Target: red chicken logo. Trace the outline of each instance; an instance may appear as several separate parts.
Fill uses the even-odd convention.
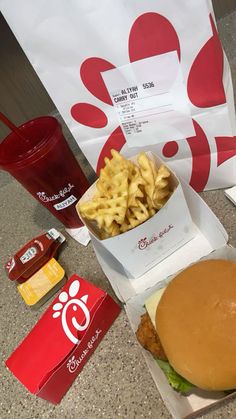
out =
[[[223,52],[214,21],[211,15],[209,17],[213,34],[201,49],[192,63],[187,80],[187,90],[189,99],[194,106],[202,109],[224,104],[226,100],[224,88],[222,80],[223,76]],[[168,19],[158,13],[150,12],[141,15],[135,20],[131,28],[128,41],[129,58],[131,63],[138,60],[176,50],[181,63],[181,45],[175,29]],[[197,191],[203,190],[207,183],[211,167],[211,149],[206,135],[200,124],[193,120],[196,135],[185,140],[186,158],[190,158],[192,162],[190,185]],[[112,101],[100,73],[115,68],[113,64],[102,58],[90,57],[83,62],[80,69],[81,80],[90,93],[98,99],[107,104],[112,106]],[[84,103],[75,103],[71,109],[71,115],[78,123],[94,128],[104,128],[108,122],[107,115],[100,109],[92,104]],[[103,166],[105,157],[111,157],[110,152],[113,148],[119,151],[125,146],[126,140],[119,125],[108,137],[98,158],[96,170],[98,174]],[[236,144],[235,137],[222,137],[215,137],[218,167],[227,160],[236,155]],[[158,148],[158,154],[166,160],[173,158],[178,158],[180,143],[171,140]]]

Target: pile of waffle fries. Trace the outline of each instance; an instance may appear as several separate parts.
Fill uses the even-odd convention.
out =
[[[170,171],[162,164],[158,169],[152,160],[143,152],[138,155],[136,164],[131,161],[126,159],[115,150],[111,150],[112,159],[105,158],[105,167],[101,169],[99,178],[96,184],[96,192],[93,198],[87,202],[78,203],[76,207],[81,216],[86,220],[95,222],[99,230],[101,239],[109,238],[125,232],[139,225],[147,220],[163,207],[172,193],[170,185]]]

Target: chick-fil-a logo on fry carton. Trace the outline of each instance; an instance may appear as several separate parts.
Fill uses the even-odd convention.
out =
[[[79,289],[80,287],[80,283],[78,279],[77,279],[71,283],[68,293],[65,291],[61,292],[58,297],[59,301],[53,305],[53,313],[52,317],[55,319],[61,316],[62,327],[66,335],[71,342],[75,344],[80,343],[76,332],[81,332],[86,330],[89,325],[90,321],[90,313],[88,308],[86,305],[88,299],[88,295],[84,295],[79,298],[74,298],[78,296]],[[80,323],[81,320],[78,321],[79,312],[81,317],[82,312],[83,324]],[[69,310],[73,310],[69,317],[68,312]]]
[[[138,248],[139,250],[143,250],[158,240],[164,237],[174,226],[171,224],[169,224],[168,227],[164,228],[164,229],[157,233],[154,233],[150,239],[149,239],[146,237],[143,238],[138,241]]]

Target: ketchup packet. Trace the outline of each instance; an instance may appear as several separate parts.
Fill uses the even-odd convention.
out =
[[[31,240],[22,248],[7,262],[6,267],[7,272],[9,279],[13,281],[17,280],[19,284],[24,282],[29,278],[51,259],[56,253],[60,245],[65,241],[65,237],[59,232],[54,228],[53,228]]]

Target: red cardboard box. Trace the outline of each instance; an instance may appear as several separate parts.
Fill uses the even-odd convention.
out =
[[[59,294],[34,327],[18,347],[6,361],[7,366],[21,383],[32,393],[55,404],[59,403],[107,331],[120,312],[120,308],[107,293],[74,274],[67,282]]]

